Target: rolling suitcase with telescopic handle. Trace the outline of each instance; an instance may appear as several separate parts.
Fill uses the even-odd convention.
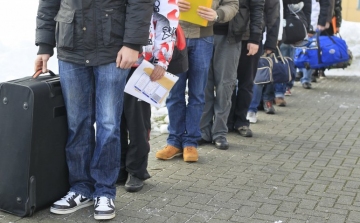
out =
[[[37,210],[48,206],[66,194],[69,190],[68,175],[68,170],[65,157],[65,149],[67,138],[67,122],[66,111],[62,95],[59,77],[50,71],[50,75],[39,76],[40,70],[32,76],[6,82],[0,84],[0,210],[19,216],[30,216]]]

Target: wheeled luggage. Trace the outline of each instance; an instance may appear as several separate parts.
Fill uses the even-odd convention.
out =
[[[66,112],[60,85],[59,77],[51,72],[50,75],[44,75],[37,78],[31,76],[7,82],[0,83],[0,210],[19,216],[31,216],[36,210],[50,205],[55,201],[65,195],[69,191],[68,174],[68,170],[65,157],[65,147],[67,139],[67,121]]]

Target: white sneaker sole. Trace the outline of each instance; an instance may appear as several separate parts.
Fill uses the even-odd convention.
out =
[[[107,220],[115,218],[116,214],[115,216],[115,212],[111,214],[105,214],[107,215],[103,214],[104,215],[98,214],[99,215],[94,214],[94,219],[97,220]]]
[[[87,202],[70,209],[60,209],[51,207],[50,210],[51,213],[63,215],[61,214],[69,214],[74,212],[80,209],[90,206],[94,205],[94,202],[93,201],[89,201]]]

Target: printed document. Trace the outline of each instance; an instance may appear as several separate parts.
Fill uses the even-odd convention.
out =
[[[139,66],[134,72],[128,81],[125,87],[125,92],[134,96],[156,107],[161,107],[162,103],[167,96],[169,92],[174,85],[178,79],[178,77],[170,73],[166,72],[164,76],[160,79],[156,81],[151,81],[150,76],[154,68],[154,65],[144,59]]]

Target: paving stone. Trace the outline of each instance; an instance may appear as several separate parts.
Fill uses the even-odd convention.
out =
[[[252,138],[244,138],[234,131],[228,134],[230,149],[221,152],[212,145],[199,146],[198,151],[201,159],[195,163],[187,163],[180,157],[165,161],[154,158],[156,151],[166,145],[167,134],[151,133],[149,160],[148,169],[152,177],[146,181],[143,190],[137,193],[127,193],[122,186],[117,186],[116,209],[116,218],[108,222],[132,222],[163,223],[199,222],[222,223],[228,222],[245,223],[323,223],[358,223],[360,218],[360,168],[358,168],[360,153],[360,106],[357,95],[360,95],[360,78],[341,76],[337,77],[329,76],[312,85],[312,90],[304,90],[299,83],[295,82],[292,96],[286,97],[287,107],[276,107],[276,115],[266,115],[263,111],[258,111],[258,122],[250,126],[254,134]],[[31,217],[20,218],[0,211],[0,223],[34,223],[63,222],[79,223],[96,222],[93,216],[93,207],[88,207],[68,215],[52,215],[47,208],[37,212]]]

